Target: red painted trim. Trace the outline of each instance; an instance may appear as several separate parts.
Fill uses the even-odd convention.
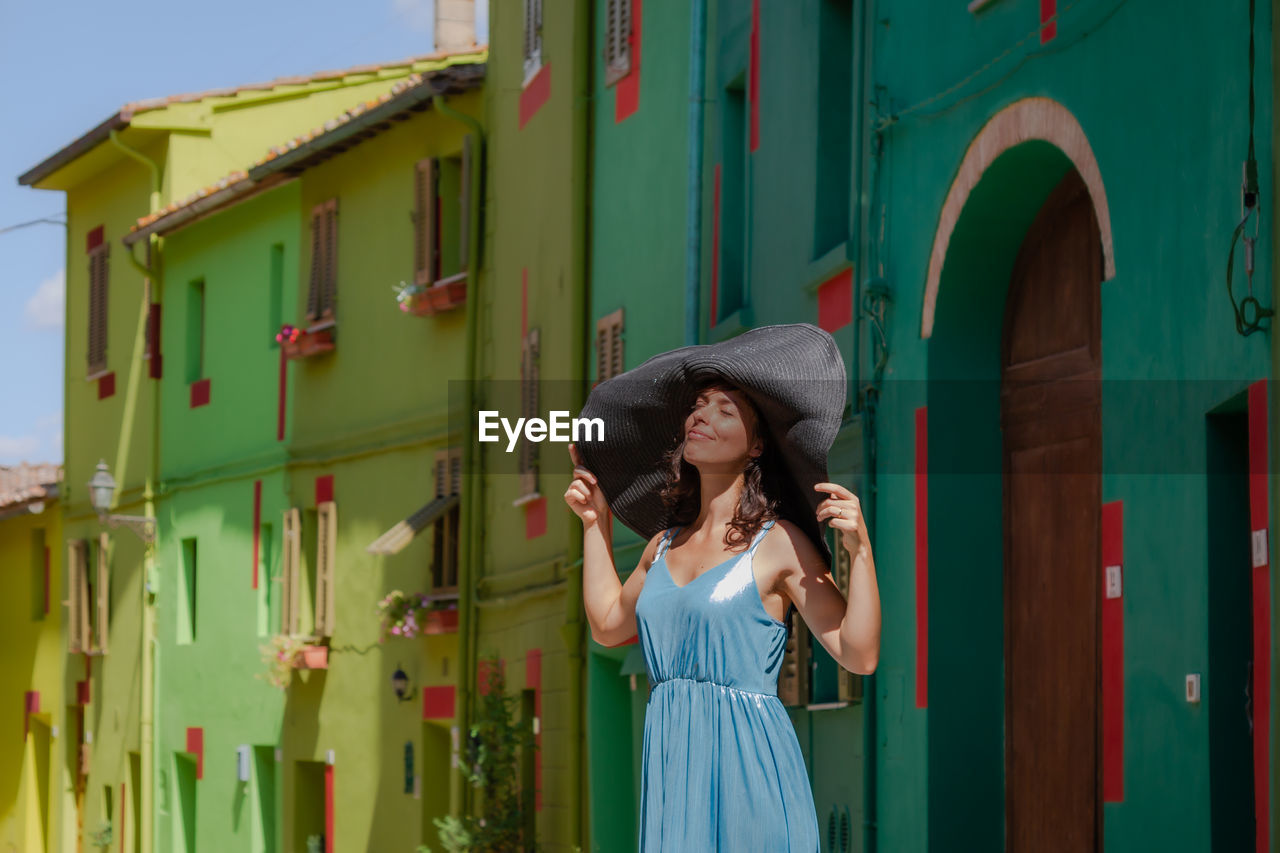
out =
[[[526,688],[534,690],[534,714],[541,722],[542,716],[542,709],[541,648],[534,648],[527,651],[526,660]],[[534,755],[535,771],[535,811],[540,811],[543,807],[542,786],[542,725],[538,733],[535,737],[535,751]]]
[[[85,680],[80,680],[76,682],[76,690],[77,704],[82,705],[86,705],[90,704],[91,693],[90,688],[90,681],[87,677]]]
[[[834,332],[852,323],[852,269],[847,269],[832,277],[818,287],[818,325],[828,332]]]
[[[551,91],[550,63],[544,63],[542,67],[522,90],[519,99],[519,122],[518,129],[522,130],[527,123],[549,99]]]
[[[760,0],[753,0],[752,15],[752,25],[750,37],[749,81],[750,127],[750,144],[749,149],[752,153],[757,150],[759,141],[759,78],[760,56]]]
[[[331,763],[325,766],[325,825],[326,853],[334,853],[335,845],[334,831],[335,819],[335,768]]]
[[[640,75],[642,0],[632,0],[631,12],[632,30],[629,35],[630,49],[630,69],[626,76],[619,80],[615,85],[615,123],[619,123],[634,114],[638,108]]]
[[[210,404],[211,385],[211,381],[208,377],[195,382],[190,385],[190,408],[196,408]]]
[[[451,719],[455,716],[456,696],[456,690],[454,685],[446,685],[442,686],[423,687],[423,720],[440,719]]]
[[[283,441],[285,434],[286,399],[287,381],[287,357],[282,347],[280,354],[278,389],[277,422],[277,441]]]
[[[204,751],[203,728],[199,727],[188,727],[186,730],[186,752],[196,756],[197,764],[196,777],[199,781],[203,776],[203,765]]]
[[[99,225],[87,233],[86,240],[86,253],[91,252],[104,242],[104,225]]]
[[[115,391],[115,375],[113,371],[98,378],[98,400],[106,399],[114,395]]]
[[[261,517],[262,489],[262,480],[255,480],[253,495],[252,564],[252,589],[256,590],[259,586],[260,547]]]
[[[1055,19],[1053,22],[1045,23],[1057,13],[1056,0],[1040,0],[1040,22],[1041,26],[1040,35],[1040,43],[1043,44],[1055,38],[1057,23]]]
[[[50,547],[46,545],[44,548],[43,563],[43,614],[48,616],[50,608],[51,586],[51,552]]]
[[[1248,390],[1249,493],[1251,531],[1262,531],[1268,540],[1264,565],[1252,568],[1253,682],[1251,687],[1252,699],[1256,849],[1258,853],[1270,850],[1269,794],[1271,635],[1270,549],[1268,475],[1269,470],[1268,413],[1268,385],[1265,379],[1252,383]]]
[[[162,360],[160,343],[161,327],[161,303],[150,303],[148,312],[149,358],[148,364],[149,378],[156,379],[162,378]]]
[[[317,505],[334,500],[334,475],[324,475],[316,477],[315,484],[315,500]]]
[[[1125,583],[1123,537],[1123,502],[1115,501],[1102,505],[1101,528],[1100,604],[1101,610],[1101,673],[1103,796],[1104,802],[1124,802],[1124,642],[1123,611]],[[1121,566],[1121,597],[1110,599],[1106,597],[1106,566]]]
[[[547,530],[546,496],[530,501],[524,505],[525,513],[525,534],[527,540],[537,538],[545,534]]]
[[[527,267],[522,267],[521,313],[521,339],[523,340],[527,333],[527,317],[528,295],[528,272]]]
[[[40,705],[40,697],[38,691],[26,691],[24,695],[24,732],[23,737],[24,743],[27,738],[30,728],[30,718],[32,714],[39,713]]]
[[[718,321],[718,289],[720,246],[721,175],[721,164],[717,163],[714,173],[712,254],[710,319],[709,326],[714,327]]]
[[[928,666],[928,526],[927,407],[918,407],[915,411],[915,506],[916,590],[916,708],[927,708]]]

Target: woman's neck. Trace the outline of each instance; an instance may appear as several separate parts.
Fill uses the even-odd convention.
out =
[[[744,474],[740,471],[733,474],[719,474],[700,471],[699,488],[701,500],[700,510],[697,519],[689,526],[691,531],[719,539],[735,515],[744,483]]]

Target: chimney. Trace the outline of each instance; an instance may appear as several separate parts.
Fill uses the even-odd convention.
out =
[[[454,51],[463,50],[476,46],[475,15],[475,0],[435,0],[435,50],[440,51]]]

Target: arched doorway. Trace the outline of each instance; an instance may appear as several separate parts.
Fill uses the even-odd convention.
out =
[[[1100,850],[1102,834],[1100,649],[1101,374],[1099,285],[1104,274],[1098,224],[1085,184],[1076,170],[1071,168],[1048,196],[1022,241],[1010,281],[1002,337],[1001,418],[1004,450],[1005,756],[1006,848],[1009,853]]]

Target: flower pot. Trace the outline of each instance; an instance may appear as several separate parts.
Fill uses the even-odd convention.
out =
[[[300,331],[295,338],[286,337],[280,341],[282,351],[287,359],[302,359],[333,350],[335,346],[331,328],[326,328],[314,331]]]
[[[434,313],[435,309],[427,292],[423,291],[412,295],[409,299],[401,304],[402,310],[415,316],[424,316]]]
[[[327,669],[328,647],[321,645],[311,645],[301,648],[295,661],[295,667],[299,669]]]
[[[445,610],[437,610],[429,612],[422,634],[441,634],[456,633],[458,629],[458,612],[455,608]]]

